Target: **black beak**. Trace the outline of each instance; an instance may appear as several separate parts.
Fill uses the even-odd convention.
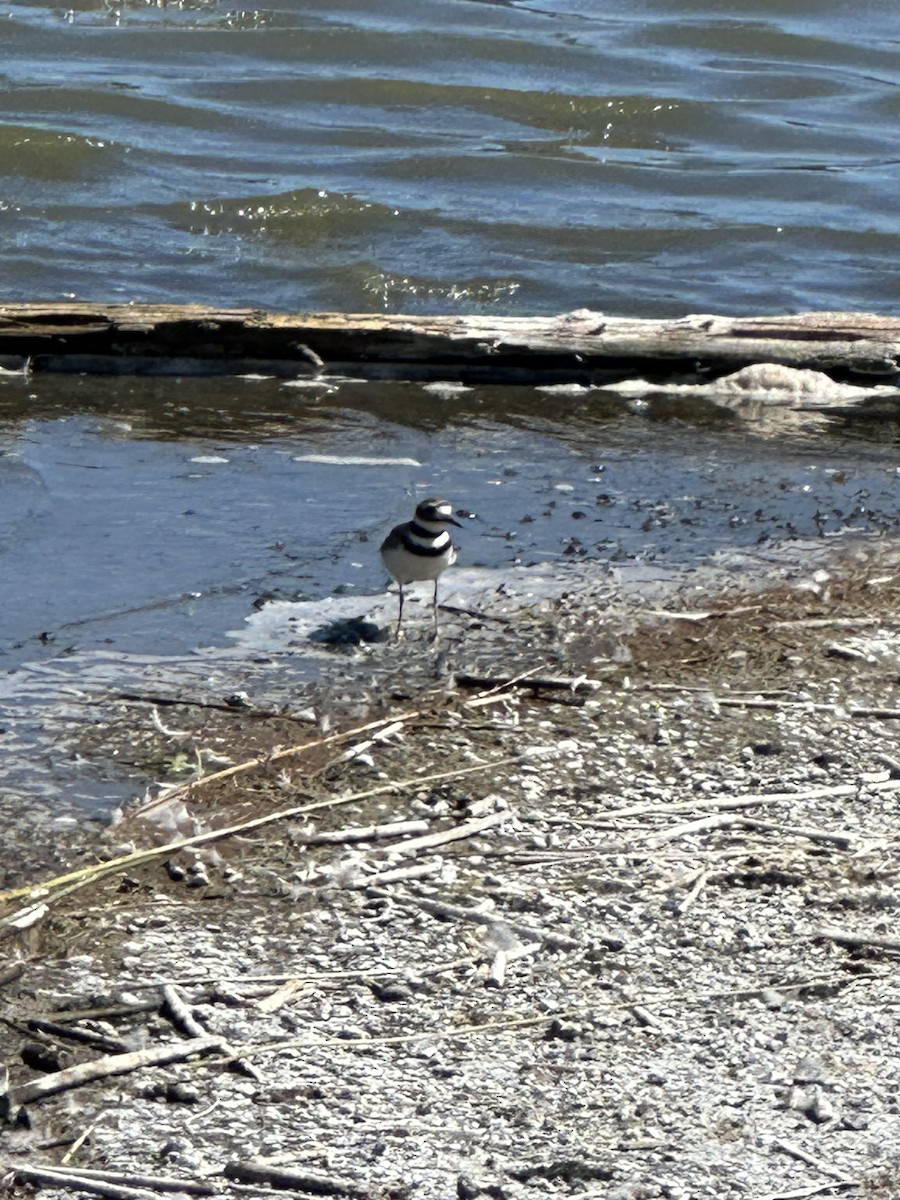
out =
[[[462,528],[462,524],[458,521],[451,517],[443,518],[443,522],[451,524],[457,527]]]

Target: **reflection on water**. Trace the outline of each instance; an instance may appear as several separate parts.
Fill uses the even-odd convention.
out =
[[[897,307],[897,282],[883,266],[898,256],[897,51],[895,0],[870,0],[861,11],[829,0],[642,0],[624,7],[596,0],[561,0],[553,5],[452,0],[442,3],[285,0],[269,7],[238,11],[216,1],[81,0],[60,9],[38,0],[13,0],[1,7],[4,85],[0,93],[0,225],[5,299],[161,299],[299,309],[551,312],[585,306],[613,313],[659,315],[698,311],[751,312],[843,307],[887,311]]]

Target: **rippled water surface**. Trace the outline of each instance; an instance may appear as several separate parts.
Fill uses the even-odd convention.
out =
[[[567,0],[541,5],[507,0],[285,0],[273,7],[240,10],[215,0],[77,0],[70,6],[0,0],[0,301],[150,300],[295,310],[545,313],[584,307],[641,316],[897,308],[900,21],[896,0]],[[92,718],[91,690],[186,690],[191,695],[245,684],[247,653],[233,647],[272,595],[392,618],[376,548],[387,527],[409,514],[413,497],[438,489],[481,519],[467,523],[452,585],[564,571],[568,562],[615,572],[687,573],[709,557],[759,553],[788,541],[802,564],[805,544],[897,531],[897,443],[853,440],[833,426],[786,439],[705,416],[653,421],[607,399],[488,388],[443,399],[414,385],[322,383],[306,393],[279,381],[108,380],[0,377],[0,714],[6,806],[71,803],[90,809],[120,801],[132,784],[53,749]],[[288,689],[313,652],[292,643]]]
[[[72,6],[0,0],[0,295],[5,299],[160,299],[300,309],[549,312],[584,306],[648,316],[689,311],[757,312],[836,307],[891,311],[896,305],[900,13],[894,0],[634,0],[562,0],[544,5],[488,0],[285,0],[272,7],[237,9],[213,0],[76,0]]]

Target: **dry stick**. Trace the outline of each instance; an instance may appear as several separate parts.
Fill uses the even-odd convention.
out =
[[[799,838],[804,838],[812,841],[833,844],[841,849],[848,849],[853,845],[856,835],[849,832],[825,830],[819,827],[803,826],[793,826],[787,823],[760,820],[756,818],[743,817],[735,819],[737,824],[749,830],[789,834]]]
[[[155,808],[190,794],[196,789],[214,782],[218,782],[314,749],[347,741],[360,734],[395,724],[406,723],[425,713],[428,709],[417,709],[395,716],[381,718],[347,730],[246,760],[167,791],[150,802],[126,814],[123,823],[144,816]]]
[[[110,1053],[126,1053],[130,1048],[127,1043],[93,1031],[62,1024],[45,1018],[30,1018],[27,1023],[29,1029],[62,1038],[87,1044]]]
[[[580,1015],[594,1007],[583,1006],[529,1017],[513,1018],[454,1028],[422,1029],[406,1033],[350,1039],[339,1037],[320,1038],[315,1040],[296,1038],[242,1047],[242,1055],[269,1053],[289,1049],[314,1050],[333,1047],[350,1048],[368,1048],[378,1046],[404,1045],[423,1038],[442,1040],[453,1040],[483,1033],[501,1032],[550,1024],[555,1019],[563,1019]],[[229,1059],[209,1059],[209,1066],[227,1065]],[[610,1008],[624,1008],[629,1006],[615,1005]]]
[[[761,806],[793,801],[804,801],[845,796],[857,796],[864,789],[878,792],[900,790],[900,778],[877,781],[864,781],[859,784],[846,784],[818,787],[795,792],[761,793],[729,798],[710,797],[693,799],[669,805],[653,804],[642,804],[602,813],[602,823],[633,816],[654,815],[664,815],[705,809],[724,810]],[[583,826],[592,828],[594,823],[585,821]]]
[[[124,1054],[106,1056],[49,1074],[9,1090],[8,1095],[10,1106],[15,1107],[112,1075],[123,1074],[150,1066],[159,1066],[184,1060],[196,1054],[206,1053],[222,1048],[222,1039],[208,1036],[172,1044],[148,1048]]]
[[[843,617],[810,617],[780,620],[773,622],[766,627],[771,630],[775,629],[795,627],[812,628],[823,628],[831,626],[858,626],[862,627],[883,624],[882,618],[865,616],[847,616]]]
[[[364,889],[377,885],[427,877],[439,873],[443,867],[442,861],[438,858],[425,863],[420,863],[384,870],[368,876],[364,876],[345,885],[349,889]]]
[[[64,1187],[83,1192],[90,1192],[107,1197],[111,1200],[156,1200],[155,1192],[106,1180],[96,1179],[66,1171],[30,1165],[17,1165],[13,1168],[17,1177],[25,1181]]]
[[[314,989],[306,985],[301,984],[298,980],[292,979],[284,983],[274,991],[265,996],[253,1001],[253,1005],[256,1010],[269,1015],[277,1011],[290,1001],[307,997],[313,994]]]
[[[303,754],[310,750],[347,741],[359,735],[375,730],[384,730],[394,726],[398,727],[426,714],[430,709],[419,708],[372,721],[353,728],[247,760],[194,780],[168,791],[146,804],[126,814],[125,822],[145,815],[150,811],[175,799],[185,797],[201,786],[227,779],[287,758]],[[473,697],[472,701],[465,701],[464,707],[474,707],[482,697]],[[528,672],[509,681],[514,683]]]
[[[165,983],[161,989],[165,1005],[174,1024],[191,1038],[201,1038],[210,1036],[209,1032],[195,1017],[176,986],[171,983]],[[262,1077],[257,1068],[241,1059],[235,1052],[230,1043],[223,1038],[220,1043],[222,1053],[235,1056],[232,1064],[236,1072],[261,1083]]]
[[[76,1166],[67,1166],[67,1174],[74,1177],[119,1183],[125,1186],[145,1187],[154,1191],[175,1191],[193,1195],[208,1196],[217,1194],[218,1188],[213,1184],[164,1176],[124,1173],[101,1169]]]
[[[474,965],[474,956],[467,955],[455,959],[426,966],[404,966],[323,972],[311,975],[299,973],[244,976],[234,981],[219,978],[213,983],[207,975],[180,978],[174,981],[182,985],[208,985],[209,990],[202,992],[195,1002],[215,999],[220,989],[231,983],[242,988],[239,1000],[251,1002],[258,996],[269,996],[271,987],[294,981],[302,986],[324,986],[350,980],[386,978],[392,979],[409,971],[417,978],[431,977]],[[74,1021],[135,1014],[139,1012],[149,1012],[158,1009],[158,1000],[152,999],[144,1002],[79,1010],[64,1011],[51,1014],[53,1019]],[[128,990],[159,990],[161,983],[157,980],[128,982]]]
[[[455,675],[455,682],[459,687],[490,688],[494,691],[514,687],[533,690],[538,689],[580,691],[594,691],[605,686],[602,681],[589,679],[585,676],[570,677],[554,676],[539,677],[532,674],[516,676],[481,676],[464,673]]]
[[[558,948],[574,950],[581,947],[581,942],[566,935],[513,921],[496,912],[488,912],[481,909],[453,904],[432,897],[409,895],[402,896],[372,886],[369,891],[375,896],[388,899],[407,907],[416,907],[439,918],[464,920],[488,926],[502,925],[521,937],[539,941]]]
[[[687,693],[696,693],[708,697],[713,694],[709,685],[690,685],[667,682],[644,682],[634,687],[634,691],[651,691]],[[757,699],[765,697],[786,696],[791,694],[790,689],[780,688],[758,688],[750,690],[735,689],[729,692],[729,696],[733,698],[744,696],[753,699]]]
[[[760,1196],[757,1200],[805,1200],[809,1197],[821,1194],[825,1192],[842,1191],[848,1188],[861,1186],[859,1182],[850,1180],[845,1181],[831,1180],[820,1184],[786,1191],[770,1193]]]
[[[390,847],[390,854],[402,857],[416,854],[420,850],[433,848],[454,841],[471,837],[503,823],[510,818],[509,810],[500,810],[439,832],[429,834],[397,843]]]
[[[634,1016],[642,1026],[655,1029],[660,1032],[667,1033],[671,1032],[670,1028],[667,1023],[663,1021],[648,1010],[643,1004],[635,1003],[630,1003],[629,1007]]]
[[[369,789],[282,810],[217,830],[211,830],[161,846],[133,852],[35,885],[0,893],[0,903],[20,898],[46,899],[48,892],[71,885],[63,894],[134,866],[199,845],[207,844],[281,820],[328,808],[332,808],[392,791],[421,787],[426,784],[459,777],[509,764],[515,760],[507,758],[406,780],[394,781]],[[0,927],[12,925],[21,918],[26,909],[0,920]]]
[[[507,689],[535,674],[538,668],[530,668],[516,675],[492,685],[471,700],[465,702],[464,707],[472,707],[494,695]],[[458,683],[458,676],[455,681]]]
[[[715,814],[684,823],[663,831],[651,834],[649,839],[652,846],[655,847],[684,836],[705,832],[733,825],[736,819],[720,813]]]
[[[225,1164],[223,1173],[226,1179],[246,1183],[264,1184],[272,1188],[292,1190],[318,1195],[354,1197],[369,1196],[369,1191],[349,1180],[334,1176],[328,1176],[302,1169],[276,1167],[266,1163],[232,1161]]]
[[[696,879],[690,891],[678,905],[678,910],[681,915],[686,915],[708,883],[710,873],[705,867],[699,871]]]
[[[854,1182],[843,1172],[811,1154],[790,1142],[779,1140],[775,1140],[772,1144],[772,1148],[816,1168],[823,1173],[832,1177],[847,1185]]]
[[[716,696],[707,687],[688,687],[675,684],[645,684],[642,690],[673,691],[688,693],[699,693],[721,707],[735,707],[768,710],[794,710],[834,714],[840,712],[850,717],[882,719],[887,720],[900,719],[900,709],[896,708],[831,704],[773,698],[773,690],[763,689],[759,692]]]
[[[371,737],[353,745],[339,757],[338,762],[349,761],[370,749],[375,745],[386,740],[402,729],[403,720],[399,719],[376,731]]]
[[[900,709],[895,708],[817,703],[798,701],[783,701],[772,699],[744,699],[736,697],[722,697],[714,696],[714,700],[720,707],[739,707],[751,709],[793,710],[833,714],[840,712],[852,718],[863,717],[886,720],[900,719]]]
[[[86,1127],[82,1131],[74,1141],[69,1146],[61,1160],[60,1165],[68,1168],[71,1160],[78,1152],[91,1135],[99,1122],[100,1118],[104,1115],[101,1110],[100,1115]]]
[[[811,936],[815,939],[826,939],[851,948],[868,948],[879,949],[891,952],[900,953],[900,940],[874,935],[852,934],[839,930],[825,927],[814,931]]]
[[[696,622],[712,619],[726,618],[749,613],[756,613],[760,611],[760,604],[740,606],[731,609],[709,610],[677,610],[643,609],[639,610],[639,616],[650,616],[658,618]]]
[[[293,841],[307,845],[324,845],[383,840],[393,837],[427,832],[430,827],[429,822],[424,820],[404,820],[378,825],[372,825],[364,827],[349,827],[335,831],[325,831],[297,837]]]
[[[162,987],[162,995],[172,1021],[180,1031],[194,1038],[209,1037],[209,1032],[196,1019],[175,985],[167,982]]]
[[[20,961],[9,964],[0,969],[0,987],[3,987],[19,978],[24,972],[25,963]]]
[[[781,822],[772,822],[738,815],[717,814],[650,835],[651,845],[659,845],[685,835],[710,830],[729,828],[741,828],[757,831],[782,833],[819,842],[834,844],[842,849],[848,849],[852,843],[855,835],[845,832],[834,832],[814,827],[794,826]]]
[[[508,962],[508,955],[505,950],[499,949],[494,956],[489,973],[485,981],[486,985],[498,988],[503,987],[505,982],[506,970]]]

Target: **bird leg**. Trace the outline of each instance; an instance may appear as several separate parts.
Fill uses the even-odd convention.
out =
[[[433,607],[434,632],[435,640],[438,635],[438,580],[436,577],[434,584]]]
[[[403,584],[398,581],[399,596],[398,615],[397,623],[395,633],[395,639],[399,639],[401,630],[402,618],[403,613],[404,595]]]

